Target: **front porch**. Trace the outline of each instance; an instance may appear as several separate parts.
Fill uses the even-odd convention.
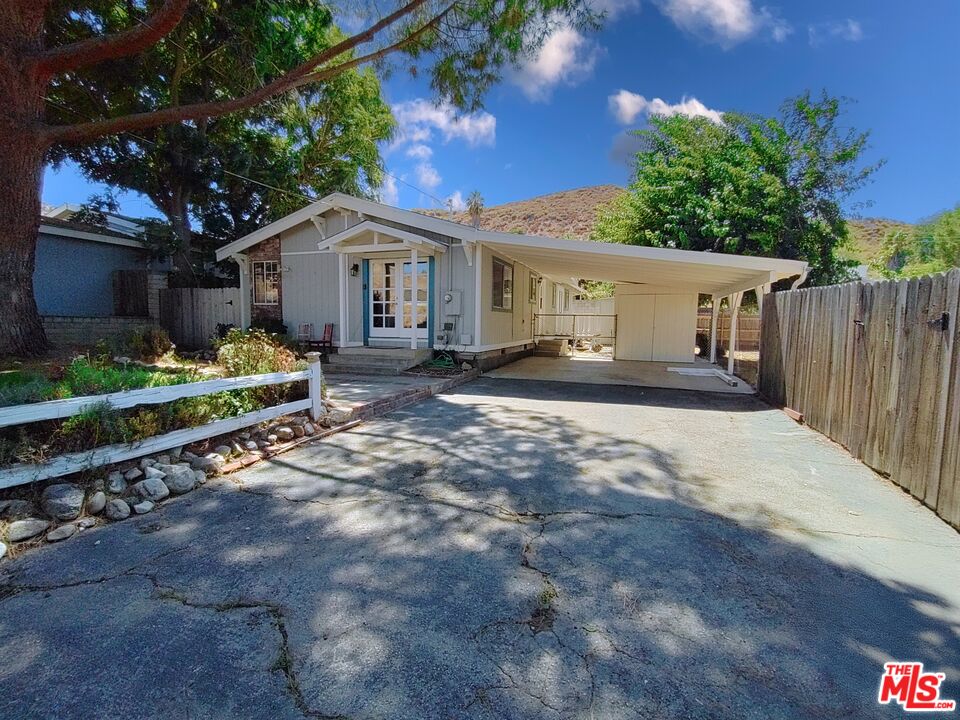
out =
[[[323,239],[317,246],[320,253],[335,253],[338,257],[338,272],[340,328],[337,343],[342,354],[354,363],[405,369],[423,361],[422,353],[433,346],[435,322],[434,309],[436,258],[447,250],[446,245],[430,238],[363,218],[359,223],[326,238],[324,223],[317,224]],[[383,352],[408,348],[411,354]],[[356,353],[356,348],[368,349],[374,352]],[[409,360],[409,365],[399,367]]]
[[[355,346],[339,348],[337,353],[330,354],[324,368],[327,373],[353,373],[369,375],[397,375],[430,359],[434,352],[427,348],[399,348]]]

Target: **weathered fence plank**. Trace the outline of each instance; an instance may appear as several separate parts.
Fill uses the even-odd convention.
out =
[[[960,285],[960,268],[949,273],[897,282],[855,283],[774,294],[764,308],[759,389],[771,402],[801,412],[806,423],[845,446],[856,457],[893,480],[956,527],[960,527]]]
[[[240,288],[174,288],[160,291],[160,323],[168,332],[173,342],[180,347],[193,349],[208,347],[216,334],[218,325],[241,326],[240,305]]]

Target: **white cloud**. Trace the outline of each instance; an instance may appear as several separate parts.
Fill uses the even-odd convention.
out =
[[[494,144],[496,131],[496,117],[485,111],[463,114],[458,114],[455,108],[449,103],[435,104],[425,98],[419,98],[395,104],[391,107],[399,129],[394,147],[405,143],[424,143],[431,140],[435,131],[441,135],[444,143],[456,139],[464,140],[471,147]]]
[[[679,103],[671,104],[659,98],[649,100],[642,95],[622,89],[608,97],[608,105],[610,110],[619,122],[624,125],[632,124],[640,114],[670,116],[679,114],[694,117],[704,117],[716,123],[722,123],[722,112],[706,107],[698,98],[684,97]]]
[[[531,101],[548,101],[555,87],[560,84],[575,85],[589,77],[592,73],[601,50],[594,42],[590,41],[574,28],[562,24],[548,34],[546,39],[535,55],[511,74],[510,78]]]
[[[461,191],[457,190],[451,195],[446,198],[447,206],[453,210],[458,212],[466,209],[466,202],[462,195]]]
[[[412,158],[422,160],[427,160],[431,158],[433,154],[433,150],[428,146],[420,143],[410,146],[406,151],[406,156]]]
[[[436,169],[429,162],[425,161],[420,163],[415,167],[415,171],[418,185],[423,189],[428,191],[432,191],[441,184],[442,178]]]
[[[767,7],[756,8],[751,0],[657,0],[658,8],[681,29],[725,46],[731,46],[747,39],[761,31],[768,31],[774,40],[781,43],[792,31],[791,26]]]
[[[858,42],[864,38],[864,31],[859,21],[850,18],[840,21],[833,21],[808,25],[808,32],[810,46],[818,46],[828,41],[835,40],[851,42]]]
[[[396,179],[391,175],[385,175],[383,184],[379,191],[379,196],[380,202],[390,205],[396,206],[399,201],[399,193]]]

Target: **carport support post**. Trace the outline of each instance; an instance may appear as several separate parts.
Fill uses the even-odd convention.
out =
[[[251,294],[250,285],[249,262],[248,256],[241,254],[235,254],[230,256],[233,261],[238,265],[239,281],[240,286],[239,299],[240,325],[242,330],[246,330],[250,327],[251,321]]]
[[[714,295],[711,298],[711,321],[710,344],[710,354],[709,356],[711,364],[716,363],[717,345],[717,330],[719,309],[720,299]]]
[[[743,291],[732,294],[728,300],[731,317],[730,322],[730,332],[728,356],[728,374],[732,375],[734,372],[734,362],[735,358],[737,333],[738,315],[743,296]]]
[[[410,331],[411,335],[410,346],[413,350],[417,350],[418,322],[418,252],[416,247],[411,247],[411,302],[410,306],[411,318],[411,326]],[[403,297],[401,293],[401,301],[403,301]],[[401,279],[401,288],[403,282]]]
[[[311,417],[316,422],[324,413],[324,409],[322,397],[323,375],[321,363],[321,354],[318,352],[308,352],[305,356],[309,366],[310,375],[308,381],[308,392],[311,403]]]

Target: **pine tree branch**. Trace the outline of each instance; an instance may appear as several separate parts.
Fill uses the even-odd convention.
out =
[[[364,43],[374,39],[378,34],[424,5],[429,0],[410,0],[408,2],[367,29],[340,42],[253,92],[235,99],[199,103],[66,126],[54,126],[46,129],[44,135],[48,144],[85,142],[105,135],[138,130],[192,120],[217,117],[253,107],[274,96],[297,87],[305,77],[312,74],[311,83],[330,78],[358,64],[355,59],[315,72],[317,68]],[[409,37],[363,58],[368,61],[398,50],[410,41]],[[414,33],[418,36],[450,11],[451,7],[447,7]]]
[[[181,21],[191,0],[166,0],[163,6],[147,19],[140,22],[134,27],[119,33],[102,37],[95,37],[48,50],[37,56],[38,68],[41,72],[52,75],[74,70],[107,60],[125,57],[139,53],[156,44],[174,29]]]

